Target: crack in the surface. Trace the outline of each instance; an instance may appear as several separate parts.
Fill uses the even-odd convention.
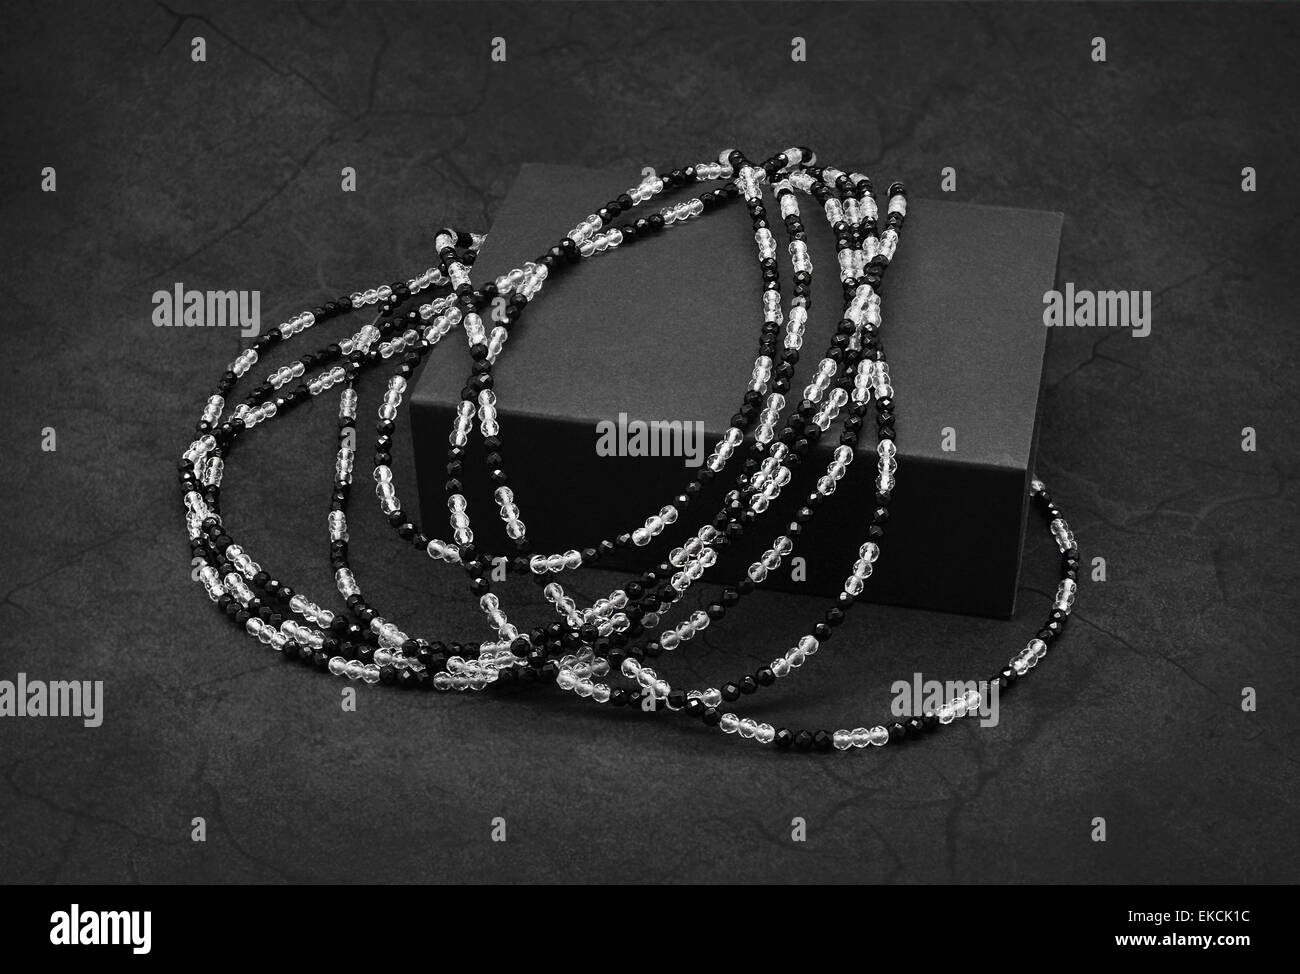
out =
[[[284,71],[262,56],[240,44],[204,15],[177,12],[160,0],[154,0],[159,6],[178,21],[169,38],[174,36],[186,19],[193,19],[209,26],[243,53],[257,61],[279,76],[291,75],[300,79],[347,119],[344,123],[333,128],[314,143],[284,180],[232,224],[179,259],[135,282],[133,286],[140,286],[170,273],[221,243],[244,227],[294,184],[321,149],[338,141],[342,135],[364,121],[373,113],[383,57],[389,47],[391,37],[381,15],[376,15],[381,32],[381,39],[372,58],[364,107],[354,112],[333,99],[305,75],[293,68]],[[364,140],[369,130],[359,133],[358,140]]]
[[[174,10],[162,0],[155,0],[157,5],[174,19],[173,28],[156,53],[160,53],[176,36],[186,21],[192,20],[204,25],[221,37],[246,56],[260,64],[277,76],[294,78],[300,81],[329,105],[341,113],[350,114],[345,106],[322,88],[307,75],[292,66],[280,67],[270,60],[242,43],[205,15]]]

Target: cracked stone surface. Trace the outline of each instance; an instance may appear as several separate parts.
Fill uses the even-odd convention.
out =
[[[1297,185],[1296,8],[1280,5],[818,6],[178,4],[14,4],[3,39],[4,360],[0,543],[0,678],[104,679],[106,720],[95,730],[72,720],[0,720],[0,880],[91,883],[524,880],[1022,882],[1295,882],[1300,774],[1295,753],[1297,536]],[[1152,336],[1061,328],[1049,337],[1039,468],[1070,516],[1086,558],[1105,557],[1108,581],[1084,583],[1070,634],[1008,698],[997,728],[960,724],[918,746],[812,760],[742,744],[693,725],[577,704],[550,691],[467,698],[361,691],[358,713],[341,712],[339,682],[284,664],[222,621],[190,579],[172,470],[204,399],[240,343],[234,330],[154,329],[151,292],[172,287],[259,289],[268,325],[320,299],[427,267],[434,226],[485,227],[523,160],[629,168],[693,159],[724,143],[770,151],[793,139],[935,197],[942,167],[958,169],[957,200],[1065,211],[1060,277],[1082,288],[1152,290]],[[1029,536],[1019,617],[1011,623],[864,607],[785,692],[756,697],[755,716],[831,727],[880,720],[897,677],[969,678],[993,671],[1021,647],[1054,587],[1051,543],[1040,529]],[[332,590],[323,539],[334,408],[322,402],[249,438],[228,467],[227,520],[258,559],[320,599]],[[357,572],[384,612],[426,632],[481,633],[461,580],[398,548],[372,504],[358,504],[351,531]],[[746,626],[714,629],[668,670],[675,682],[715,683],[772,658],[818,605],[796,595],[755,599]],[[808,38],[807,64],[787,60],[793,34]],[[507,37],[508,62],[489,62],[490,37]],[[415,496],[408,457],[399,456],[401,494]],[[1094,35],[1107,37],[1108,63],[1087,58]],[[341,167],[357,168],[358,192],[340,193]],[[587,572],[576,587],[591,597],[608,578]],[[488,841],[493,817],[507,817],[508,842]],[[57,193],[38,191],[44,166],[57,168]],[[808,842],[790,842],[792,817],[807,819]],[[1242,167],[1257,169],[1259,192],[1241,192]],[[207,63],[190,61],[192,37],[207,39]],[[194,816],[207,820],[207,842],[189,841]],[[1241,711],[1243,687],[1258,690],[1258,712]],[[1244,426],[1258,430],[1258,452],[1241,451]],[[1093,818],[1106,818],[1107,842],[1090,841]],[[57,451],[39,449],[44,427],[57,430]]]

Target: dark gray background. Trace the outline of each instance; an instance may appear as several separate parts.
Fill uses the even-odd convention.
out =
[[[0,877],[7,881],[798,880],[971,882],[1294,881],[1297,786],[1293,609],[1296,605],[1296,11],[1294,6],[682,5],[209,5],[7,4],[3,37],[4,360],[0,537],[2,677],[106,680],[105,725],[18,719],[0,722]],[[998,729],[959,726],[918,746],[814,761],[539,693],[506,699],[363,693],[358,714],[340,712],[338,682],[288,666],[233,632],[190,581],[173,469],[199,408],[238,343],[234,332],[153,329],[149,296],[163,286],[261,289],[268,324],[332,294],[428,265],[433,226],[486,226],[521,161],[662,168],[733,143],[764,153],[798,140],[922,196],[939,196],[939,169],[956,166],[960,200],[1065,211],[1061,277],[1084,287],[1153,290],[1153,336],[1063,330],[1050,335],[1039,461],[1090,556],[1107,558],[1109,582],[1084,585],[1070,637],[1008,702]],[[759,697],[756,712],[832,726],[884,713],[890,680],[918,669],[943,676],[985,673],[1012,655],[1039,617],[1054,574],[1050,543],[1036,530],[1027,549],[1021,615],[1013,624],[871,607],[784,693]],[[257,556],[312,593],[329,592],[323,540],[332,409],[317,406],[249,440],[229,468],[228,520]],[[432,632],[480,632],[460,579],[397,547],[370,504],[352,526],[356,564],[378,604]],[[671,671],[681,681],[712,682],[769,658],[813,608],[799,595],[758,598],[744,628],[722,627]],[[491,36],[508,38],[508,63],[488,61]],[[789,62],[791,36],[808,38],[809,62]],[[360,192],[339,192],[342,166],[357,167]],[[58,167],[58,193],[38,192],[44,165]],[[508,818],[509,842],[489,843],[489,821]],[[192,36],[207,37],[208,63],[190,63]],[[1240,192],[1240,169],[1258,169],[1260,192]],[[1106,36],[1109,63],[1090,61],[1089,40]],[[192,816],[210,823],[205,845],[188,840]],[[808,820],[808,842],[789,842],[791,817]],[[1259,712],[1240,711],[1242,687],[1258,688]],[[1259,452],[1239,450],[1245,425],[1259,430]],[[39,451],[44,426],[58,429],[58,452]],[[1089,841],[1094,816],[1108,820],[1108,842]]]

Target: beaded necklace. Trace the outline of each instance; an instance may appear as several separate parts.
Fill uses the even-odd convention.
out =
[[[799,750],[845,750],[915,737],[977,709],[982,695],[973,689],[918,717],[834,732],[785,729],[720,710],[790,674],[820,649],[862,594],[879,555],[896,473],[893,390],[880,339],[880,283],[897,247],[907,198],[900,184],[892,185],[883,232],[868,177],[816,165],[811,151],[793,147],[757,166],[733,149],[719,159],[647,179],[581,222],[543,256],[475,290],[470,272],[484,237],[446,229],[435,236],[440,264],[409,280],[358,292],[301,314],[265,335],[237,357],[210,398],[179,468],[192,552],[206,562],[197,576],[214,602],[251,636],[285,654],[350,679],[443,690],[481,690],[498,683],[552,679],[563,689],[602,703],[689,714],[729,734]],[[586,548],[535,554],[504,466],[493,365],[549,274],[695,218],[742,195],[750,213],[763,283],[759,350],[740,409],[695,480],[636,529]],[[645,662],[676,650],[725,614],[781,564],[824,500],[847,474],[869,404],[875,407],[878,435],[873,507],[865,541],[838,597],[815,627],[770,664],[719,688],[675,689]],[[241,434],[340,383],[339,444],[328,522],[332,565],[346,615],[322,608],[266,572],[229,536],[218,506],[225,459]],[[380,507],[399,536],[441,563],[460,564],[496,638],[475,646],[409,637],[365,600],[348,561],[347,509],[352,478],[360,377],[399,352],[402,364],[389,379],[378,417],[374,475]],[[430,350],[457,326],[464,330],[473,363],[449,439],[447,492],[451,541],[428,538],[402,509],[392,483],[392,438],[407,380]],[[727,545],[760,519],[843,410],[842,431],[827,469],[783,533],[716,602],[641,644]],[[463,487],[463,459],[477,418],[495,501],[516,553],[504,562],[511,571],[532,576],[563,621],[523,634],[507,617],[488,579],[495,556],[477,551]],[[740,473],[717,514],[661,563],[580,610],[553,575],[597,562],[620,547],[650,545],[725,469],[756,419],[758,423]],[[835,235],[844,306],[831,344],[786,424],[777,431],[810,311],[812,272],[796,192],[816,199]],[[226,397],[264,351],[328,318],[374,305],[380,314],[355,335],[275,371],[221,424]],[[1039,661],[1063,629],[1073,603],[1079,556],[1072,533],[1038,480],[1030,488],[1062,552],[1061,579],[1051,615],[1033,640],[989,681],[1004,691]],[[785,227],[794,281],[788,317],[783,312],[774,241],[763,200],[763,185],[772,185]],[[616,229],[614,218],[667,192],[706,180],[728,180],[723,186]],[[503,320],[489,331],[479,313],[498,298],[507,298]],[[431,287],[449,291],[415,308],[409,306]],[[285,386],[322,365],[330,368],[285,393]],[[631,681],[630,690],[600,682],[612,673]]]

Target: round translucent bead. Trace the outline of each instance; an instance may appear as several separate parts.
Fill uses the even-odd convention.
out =
[[[730,712],[721,716],[718,727],[725,733],[735,733],[739,728],[740,722],[738,717]]]

